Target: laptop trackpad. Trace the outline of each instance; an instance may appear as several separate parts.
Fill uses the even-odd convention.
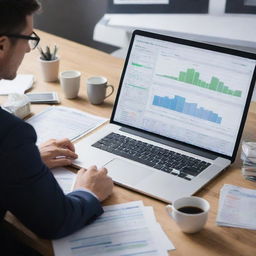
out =
[[[128,161],[125,161],[121,159],[113,159],[112,161],[108,162],[105,166],[108,170],[108,174],[115,182],[123,184],[131,185],[135,185],[142,181],[144,178],[149,176],[154,173],[154,171],[146,168],[145,167],[134,164]]]

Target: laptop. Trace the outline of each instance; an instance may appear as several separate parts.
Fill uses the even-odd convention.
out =
[[[99,167],[105,166],[115,183],[152,197],[169,203],[178,198],[192,195],[196,192],[232,163],[235,159],[246,119],[256,77],[256,55],[235,50],[143,31],[136,30],[133,34],[124,66],[111,118],[110,123],[90,136],[84,138],[75,145],[79,158],[74,162],[74,166],[86,168],[95,164]]]

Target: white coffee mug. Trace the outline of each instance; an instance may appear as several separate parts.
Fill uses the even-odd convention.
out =
[[[107,84],[107,78],[106,78],[102,76],[95,76],[87,79],[87,93],[89,102],[96,105],[101,103],[114,92],[114,87],[111,85]],[[107,96],[106,94],[107,87],[111,89],[111,91]]]
[[[175,221],[183,232],[188,233],[194,233],[199,231],[203,228],[206,223],[208,217],[208,213],[210,208],[209,202],[204,199],[199,197],[193,196],[189,196],[191,197],[186,197],[180,198],[174,201],[172,205],[168,205],[167,204],[166,209],[168,213]]]
[[[78,71],[72,70],[68,70],[70,71],[65,71],[60,73],[60,81],[61,87],[66,98],[71,99],[76,98],[78,95],[79,90],[80,86],[80,81],[81,73]]]

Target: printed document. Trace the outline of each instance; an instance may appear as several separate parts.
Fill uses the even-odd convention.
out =
[[[55,168],[51,169],[51,171],[53,174],[55,178],[65,194],[66,194],[70,193],[73,189],[74,183],[76,178],[76,174],[72,172],[67,169],[62,167],[57,167],[59,168]]]
[[[256,230],[256,190],[248,189],[236,186],[230,185],[225,184],[221,190],[219,204],[219,208],[216,223],[221,226],[226,226],[244,228]]]
[[[36,131],[38,137],[37,142],[38,145],[50,139],[58,139],[67,138],[73,141],[77,139],[101,125],[107,121],[107,119],[93,115],[71,108],[59,106],[54,106],[48,108],[40,113],[25,121],[32,125]]]
[[[167,251],[175,249],[173,245],[162,230],[159,224],[156,222],[152,207],[144,207],[142,201],[136,201],[127,203],[109,206],[104,206],[104,213],[91,224],[86,226],[81,230],[71,235],[61,239],[53,241],[54,252],[56,256],[110,256],[133,255],[164,256],[168,255]]]
[[[18,93],[22,94],[27,90],[32,87],[34,81],[34,77],[33,75],[25,74],[18,74],[14,80],[0,80],[0,95],[7,95],[13,93]]]

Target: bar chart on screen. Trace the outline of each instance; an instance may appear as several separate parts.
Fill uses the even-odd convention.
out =
[[[200,93],[204,94],[208,97],[214,97],[218,99],[220,98],[224,101],[232,102],[238,104],[244,104],[246,92],[242,89],[248,87],[241,87],[242,84],[247,84],[249,83],[247,74],[248,70],[244,71],[244,67],[236,60],[231,60],[229,67],[222,65],[221,58],[215,57],[213,62],[212,57],[210,52],[207,57],[201,57],[185,54],[174,53],[172,57],[163,53],[159,57],[155,69],[154,80],[157,85],[165,85],[169,87],[173,87],[181,90],[182,91],[186,90],[192,93]]]
[[[220,151],[224,148],[232,148],[230,142],[233,136],[235,136],[235,125],[238,127],[239,123],[234,121],[234,116],[242,114],[239,105],[225,99],[226,95],[222,94],[218,97],[209,97],[199,92],[193,93],[189,90],[178,88],[171,88],[163,84],[159,85],[154,85],[152,89],[148,104],[149,114],[142,119],[142,125],[145,130],[148,126],[156,132],[156,133],[171,136],[176,139],[182,139],[189,143],[197,144],[199,138],[201,139],[208,140],[209,149],[218,147]],[[164,124],[156,126],[158,130],[154,129],[154,123],[162,123]],[[216,146],[216,138],[218,137],[218,146]],[[233,97],[239,99],[239,97]]]
[[[180,71],[178,77],[160,74],[155,74],[158,76],[186,83],[191,85],[198,86],[205,89],[230,95],[232,96],[241,97],[242,91],[240,90],[233,90],[226,86],[225,85],[221,80],[216,77],[212,76],[210,81],[208,84],[207,82],[200,79],[200,72],[198,72],[194,69],[193,68],[189,68],[185,71]]]
[[[155,95],[153,101],[153,105],[165,108],[182,113],[188,115],[219,124],[221,123],[222,119],[218,114],[210,110],[208,110],[202,107],[199,107],[197,103],[190,103],[186,102],[186,98],[177,95],[173,98],[166,97],[162,97]]]
[[[182,85],[179,87],[171,88],[162,83],[161,85],[153,85],[152,90],[151,88],[148,104],[148,109],[156,115],[169,119],[170,125],[173,124],[173,121],[191,126],[191,129],[194,129],[195,121],[199,128],[202,127],[203,129],[207,126],[211,130],[215,132],[220,132],[227,134],[231,134],[233,130],[234,122],[232,122],[235,113],[240,114],[241,110],[238,105],[233,99],[229,100],[226,99],[227,95],[221,94],[217,98],[211,95],[207,95],[200,91],[186,89],[186,85]],[[240,99],[239,97],[228,96],[230,97]]]

